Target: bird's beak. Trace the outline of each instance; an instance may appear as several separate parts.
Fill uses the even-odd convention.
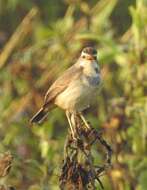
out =
[[[97,60],[97,57],[92,55],[89,55],[85,57],[87,58],[85,59],[90,60]]]

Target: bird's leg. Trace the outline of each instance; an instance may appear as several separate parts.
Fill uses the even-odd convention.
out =
[[[75,117],[75,113],[74,111],[71,115],[71,125],[72,123],[74,133],[76,134],[76,122]]]
[[[87,129],[88,129],[92,128],[90,126],[81,112],[79,112],[79,115],[81,119],[84,123]]]
[[[74,140],[76,139],[75,134],[74,126],[72,124],[71,117],[71,113],[68,111],[66,111],[66,115],[68,120],[71,131],[72,137]]]

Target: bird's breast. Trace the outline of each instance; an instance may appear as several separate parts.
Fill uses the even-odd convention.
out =
[[[100,74],[96,74],[95,76],[86,76],[88,75],[83,76],[83,80],[82,78],[84,84],[90,86],[94,88],[94,87],[98,87],[101,81],[101,79]]]
[[[89,106],[90,106],[92,101],[93,101],[96,96],[97,88],[96,88],[98,81],[98,79],[85,79],[81,78],[80,80],[73,81],[67,88],[66,90],[65,90],[57,96],[55,100],[55,104],[62,108],[62,109],[69,110],[81,111],[85,109]]]

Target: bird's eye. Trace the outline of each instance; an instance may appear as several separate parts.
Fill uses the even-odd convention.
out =
[[[86,58],[85,54],[84,56],[83,54],[82,58]]]

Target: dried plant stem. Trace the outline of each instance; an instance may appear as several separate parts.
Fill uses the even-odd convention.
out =
[[[4,184],[4,180],[3,179],[9,174],[12,164],[13,158],[10,152],[7,152],[3,154],[0,154],[0,190],[15,190],[15,188],[13,187],[8,187]]]
[[[31,26],[33,19],[37,16],[38,12],[38,10],[35,6],[34,9],[33,7],[25,17],[14,33],[9,40],[2,51],[0,55],[0,69],[2,69],[6,63],[8,59],[13,51],[22,40],[30,31],[32,27]]]
[[[64,152],[64,162],[60,178],[60,186],[61,190],[67,190],[71,189],[75,190],[89,190],[87,189],[95,190],[96,188],[95,183],[97,180],[100,185],[101,189],[104,189],[103,185],[99,178],[102,174],[102,173],[106,171],[111,164],[111,156],[112,152],[111,148],[105,140],[103,139],[102,134],[100,134],[93,128],[92,127],[88,129],[83,126],[83,124],[78,115],[76,117],[76,133],[77,139],[73,140],[71,135],[69,132],[65,143]],[[106,157],[106,162],[101,166],[95,166],[94,163],[94,158],[91,152],[92,148],[92,145],[96,144],[97,143],[98,143],[102,145],[106,151],[107,152]],[[83,154],[84,158],[85,158],[83,162],[80,162],[79,158],[79,154]]]

